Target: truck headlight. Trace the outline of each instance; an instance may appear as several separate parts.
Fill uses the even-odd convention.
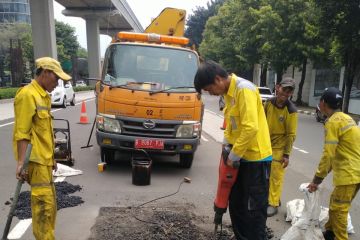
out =
[[[115,119],[115,116],[108,117],[100,115],[98,115],[97,118],[97,125],[98,129],[105,131],[117,133],[121,133],[121,127],[119,121]]]
[[[197,137],[201,128],[201,123],[199,122],[195,122],[191,121],[188,122],[184,121],[184,124],[179,126],[176,133],[176,137],[179,138],[188,138]]]

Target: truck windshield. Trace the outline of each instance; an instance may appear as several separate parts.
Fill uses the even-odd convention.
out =
[[[193,82],[198,66],[198,58],[196,54],[190,51],[159,46],[126,45],[114,44],[107,51],[106,55],[107,62],[105,63],[106,73],[104,77],[104,83],[116,87],[128,88],[130,89],[152,91],[156,92],[169,89],[172,92],[194,92]]]

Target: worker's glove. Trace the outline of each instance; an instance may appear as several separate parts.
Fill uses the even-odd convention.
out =
[[[238,169],[240,166],[240,160],[238,161],[233,161],[232,163],[232,167]]]
[[[231,146],[229,145],[224,145],[222,149],[222,157],[225,165],[227,165],[227,160],[229,155],[231,151]]]

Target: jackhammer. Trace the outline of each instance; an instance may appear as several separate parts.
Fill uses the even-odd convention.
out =
[[[225,145],[223,148],[220,160],[219,168],[219,172],[218,185],[216,197],[214,203],[214,208],[215,214],[214,218],[215,230],[216,235],[219,225],[222,225],[222,218],[227,209],[230,195],[232,187],[235,182],[237,177],[239,164],[236,161],[237,165],[233,167],[228,166],[226,163],[227,159],[232,147],[231,145]]]

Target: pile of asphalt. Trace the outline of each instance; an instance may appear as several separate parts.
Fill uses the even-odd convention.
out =
[[[77,196],[70,196],[68,195],[78,191],[82,190],[82,187],[78,185],[73,185],[67,182],[56,182],[55,184],[57,204],[57,209],[59,210],[63,208],[74,207],[83,203],[84,202],[81,197]],[[31,197],[30,195],[30,191],[22,191],[19,196],[17,206],[14,215],[20,219],[26,219],[31,218],[31,206],[30,201]]]

